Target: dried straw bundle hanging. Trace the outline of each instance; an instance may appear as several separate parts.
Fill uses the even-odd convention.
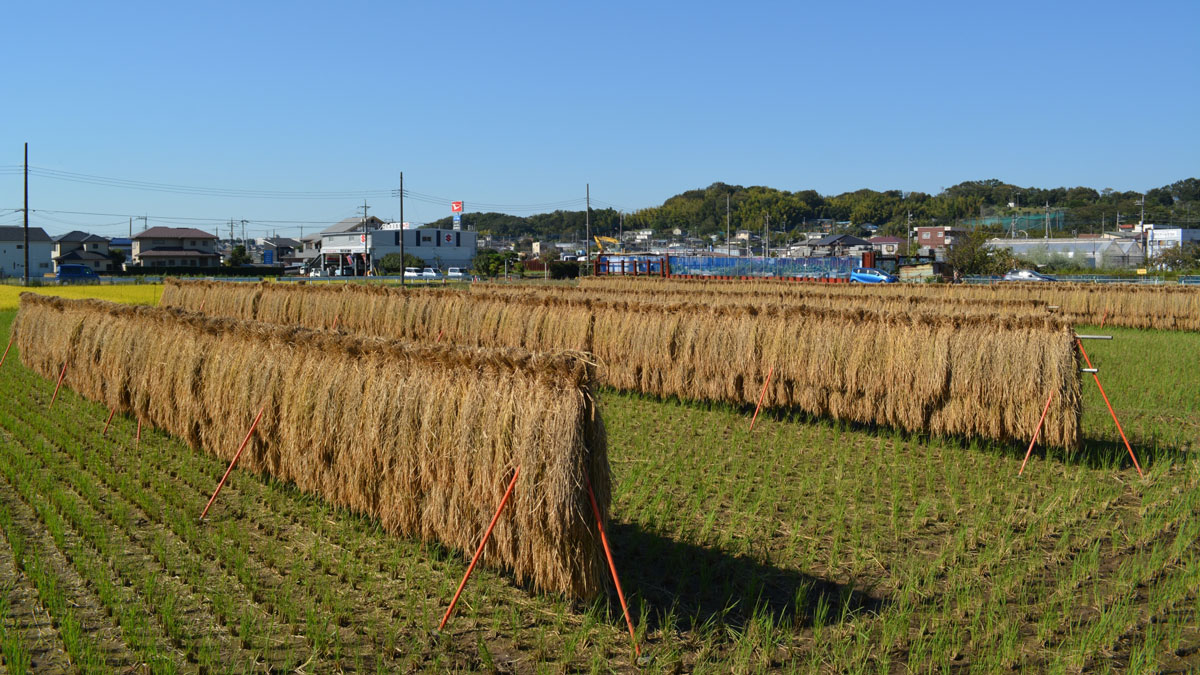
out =
[[[611,491],[604,430],[589,389],[593,371],[585,358],[570,354],[534,354],[520,350],[481,350],[442,345],[421,345],[233,320],[212,319],[178,310],[131,307],[96,301],[71,301],[24,293],[15,326],[22,362],[42,375],[57,375],[64,358],[69,362],[65,384],[87,397],[133,415],[229,460],[260,405],[268,410],[238,466],[269,473],[336,503],[379,518],[385,528],[468,551],[476,546],[516,466],[522,467],[518,484],[483,558],[535,587],[589,598],[602,588],[603,569],[586,489],[589,478],[606,513]]]
[[[1037,422],[1041,405],[1051,390],[1057,392],[1048,415],[1044,443],[1071,448],[1078,443],[1081,403],[1073,334],[1060,317],[1046,314],[948,315],[937,312],[821,308],[801,304],[763,307],[743,304],[592,301],[574,295],[516,296],[508,294],[401,291],[344,286],[333,289],[273,285],[261,288],[215,283],[205,311],[224,311],[215,299],[231,292],[262,295],[254,304],[241,301],[229,306],[259,308],[258,319],[272,303],[295,307],[297,302],[338,304],[346,331],[428,341],[442,337],[465,345],[519,347],[536,351],[568,347],[592,352],[600,364],[600,381],[615,388],[664,396],[755,404],[769,369],[776,369],[764,406],[796,408],[818,415],[945,435],[1011,440],[1026,438]],[[272,314],[272,321],[304,321],[305,313]],[[205,298],[190,292],[188,302],[196,308]]]

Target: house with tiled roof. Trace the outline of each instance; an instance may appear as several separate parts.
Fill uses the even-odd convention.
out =
[[[218,236],[193,228],[152,227],[134,236],[132,247],[132,266],[145,267],[211,268],[220,266],[220,256],[217,250]]]
[[[56,273],[60,264],[79,264],[89,267],[98,273],[112,271],[112,261],[109,255],[109,240],[104,237],[76,230],[53,237],[52,259]]]

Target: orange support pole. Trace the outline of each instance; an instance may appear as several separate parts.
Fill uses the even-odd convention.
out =
[[[1022,475],[1025,467],[1030,457],[1033,447],[1037,440],[1052,399],[1054,395],[1053,389],[1048,398],[1034,433],[1019,471],[1018,476]]]
[[[1105,324],[1109,310],[1106,306],[1102,320],[1100,323],[1100,327],[1103,328]]]
[[[1117,417],[1101,384],[1096,373],[1092,373],[1094,379],[1099,389],[1123,441],[1140,476],[1145,476],[1132,449],[1125,435]],[[1082,345],[1082,341],[1077,338],[1077,343],[1088,367],[1093,368],[1092,364],[1087,354]]]
[[[752,432],[755,422],[763,401],[773,373],[773,364],[769,369],[768,375],[765,382],[754,414],[751,421],[750,429]]]
[[[641,653],[625,598],[619,580],[611,552],[603,526],[602,519],[590,480],[587,485],[589,498],[606,557],[614,582],[627,624],[636,655],[640,658]]]
[[[142,421],[139,416],[137,429],[135,439],[135,447],[140,447],[140,441],[142,426]]]
[[[340,319],[340,314],[339,314],[335,316],[335,320],[331,329],[330,330],[332,331],[336,331],[337,330]]]
[[[65,372],[67,365],[67,361],[64,360],[64,363],[60,372],[52,399],[48,407],[52,407],[56,399],[65,376]]]
[[[435,340],[435,343],[440,343],[444,330],[445,329],[441,330],[440,330]]]
[[[0,357],[0,366],[2,366],[13,343],[15,336],[15,332],[10,331],[10,338],[7,345],[2,357]]]
[[[103,430],[101,435],[105,436],[108,429],[113,418],[115,414],[115,407],[110,412],[110,414],[107,419]]]
[[[450,604],[439,625],[438,630],[442,630],[448,621],[465,586],[476,565],[495,526],[514,489],[521,467],[517,467],[498,508],[493,517],[482,539]]]
[[[203,520],[212,504],[218,495],[251,437],[254,430],[261,419],[265,410],[265,404],[263,404],[253,422],[244,439],[236,452],[234,457],[203,511],[200,519]]]

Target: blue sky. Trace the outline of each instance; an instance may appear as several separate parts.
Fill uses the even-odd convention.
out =
[[[56,233],[78,227],[116,236],[127,229],[125,215],[148,214],[150,223],[213,228],[230,219],[249,220],[248,233],[294,233],[356,214],[367,192],[372,214],[397,219],[400,202],[389,195],[405,172],[405,220],[425,222],[449,215],[448,199],[465,199],[468,209],[526,213],[581,206],[589,182],[594,205],[634,210],[715,181],[835,194],[861,188],[936,191],[965,180],[996,178],[1019,184],[1144,190],[1200,173],[1200,52],[1196,40],[1200,2],[948,3],[402,3],[398,2],[286,3],[19,3],[6,8],[0,52],[5,103],[0,108],[0,224],[19,224],[22,144],[29,141],[32,167],[114,179],[268,193],[344,192],[336,198],[180,194],[34,176],[30,192],[34,223]]]

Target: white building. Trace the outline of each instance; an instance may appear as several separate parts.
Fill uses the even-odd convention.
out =
[[[401,252],[401,236],[404,238],[404,254],[419,257],[427,266],[444,269],[451,267],[469,268],[477,253],[477,233],[472,231],[427,228],[406,230],[394,229],[378,229],[365,232],[334,232],[321,234],[320,265],[327,270],[337,270],[341,266],[355,267],[362,274],[362,255],[366,253],[373,266],[377,268],[379,261],[388,254]]]
[[[24,230],[23,226],[2,226],[0,230],[0,277],[23,277],[25,267]],[[53,242],[41,227],[29,227],[29,278],[41,277],[52,272],[52,256]]]
[[[1148,252],[1151,257],[1159,255],[1169,248],[1174,247],[1180,247],[1187,243],[1194,242],[1200,242],[1200,229],[1171,228],[1158,226],[1158,227],[1147,225],[1145,229],[1145,236],[1148,246]]]

